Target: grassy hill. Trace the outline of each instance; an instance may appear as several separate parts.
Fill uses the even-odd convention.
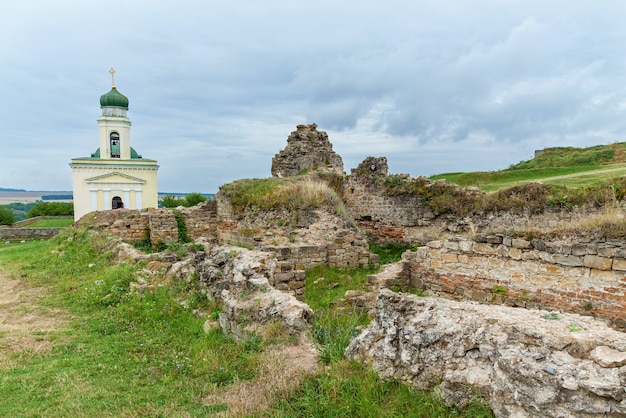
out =
[[[626,141],[607,145],[602,145],[585,148],[563,147],[546,148],[535,158],[515,164],[504,170],[488,172],[463,172],[438,174],[429,178],[434,179],[444,179],[462,186],[476,186],[487,192],[499,190],[532,182],[540,181],[546,184],[552,184],[577,188],[596,185],[611,179],[618,178],[626,174]]]

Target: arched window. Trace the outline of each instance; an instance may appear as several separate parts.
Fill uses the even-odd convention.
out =
[[[120,138],[118,133],[116,132],[111,132],[110,137],[110,142],[111,158],[120,158]]]
[[[119,209],[124,207],[123,201],[122,200],[119,196],[115,196],[112,200],[112,209]]]

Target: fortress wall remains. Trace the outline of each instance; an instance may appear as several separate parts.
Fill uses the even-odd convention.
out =
[[[433,241],[413,252],[406,253],[404,258],[409,267],[409,274],[402,277],[404,286],[430,291],[437,295],[458,300],[474,300],[484,303],[543,309],[552,309],[591,315],[605,319],[618,329],[626,330],[626,243],[616,241],[567,243],[536,240],[530,241],[502,236],[489,236],[476,239],[456,237]]]

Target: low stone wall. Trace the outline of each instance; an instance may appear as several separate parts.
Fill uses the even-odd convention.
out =
[[[503,304],[531,308],[556,309],[597,316],[608,320],[618,329],[626,329],[626,242],[585,242],[573,243],[547,242],[539,240],[530,241],[502,236],[480,236],[474,239],[459,237],[430,242],[416,251],[405,255],[406,262],[409,266],[409,287],[428,290],[437,295],[460,300],[465,299],[494,304]]]
[[[37,239],[45,239],[54,237],[66,228],[0,228],[0,240],[14,240]]]
[[[37,217],[31,218],[16,222],[10,226],[4,226],[0,227],[0,240],[14,240],[37,239],[45,239],[54,237],[66,228],[62,227],[60,228],[29,228],[27,227],[43,219],[53,219],[64,218],[73,219],[70,217],[42,216]]]
[[[152,245],[178,240],[179,236],[178,223],[174,211],[179,211],[184,221],[188,236],[194,240],[201,239],[217,242],[217,211],[215,202],[209,200],[198,205],[188,208],[183,207],[175,209],[159,208],[161,209],[149,208],[141,210],[122,209],[94,212],[86,215],[77,222],[75,226],[86,226],[90,228],[105,230],[109,233],[129,242],[134,242],[149,239]]]

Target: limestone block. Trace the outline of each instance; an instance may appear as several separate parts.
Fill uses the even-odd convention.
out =
[[[564,271],[562,267],[554,265],[546,265],[545,268],[545,272],[549,274],[556,275],[563,275],[564,273]]]
[[[496,248],[496,254],[502,257],[509,257],[509,248],[506,246],[502,244]]]
[[[276,283],[274,286],[277,290],[282,291],[286,291],[290,290],[289,287],[289,286],[286,282],[284,283]]]
[[[427,247],[434,249],[439,249],[443,247],[442,241],[434,240],[436,241],[431,241],[426,244]]]
[[[622,259],[626,259],[626,248],[616,248],[615,252],[614,257]]]
[[[305,286],[305,281],[301,281],[293,280],[289,282],[288,285],[291,290],[302,288]]]
[[[595,255],[597,254],[597,244],[595,243],[589,243],[591,244],[587,244],[586,254]]]
[[[430,267],[433,268],[442,268],[443,266],[442,262],[439,260],[431,260],[430,263]]]
[[[554,264],[555,262],[554,256],[550,253],[545,251],[540,251],[538,254],[539,258],[545,262]]]
[[[587,253],[587,244],[576,244],[572,245],[572,255],[586,255]]]
[[[545,244],[545,242],[543,240],[535,239],[530,241],[533,248],[539,251],[544,251],[546,247]]]
[[[621,278],[621,274],[615,272],[611,270],[608,271],[606,270],[590,269],[589,278],[587,279],[593,283],[596,283],[603,286],[604,285],[614,283],[618,283],[619,278]]]
[[[472,252],[480,254],[491,255],[495,254],[495,250],[491,245],[483,243],[474,243],[472,247]]]
[[[509,249],[509,257],[515,260],[521,260],[522,256],[522,252],[523,253],[521,249],[514,247],[513,247]]]
[[[532,246],[531,242],[520,238],[516,238],[512,239],[512,246],[515,248],[525,249],[529,249],[533,247]]]
[[[619,259],[615,258],[617,259],[613,259],[612,270],[626,271],[626,259]]]
[[[458,260],[458,255],[454,253],[445,253],[441,255],[441,257],[442,261],[446,263],[456,263]]]
[[[465,252],[470,252],[472,249],[472,245],[474,244],[470,241],[461,241],[457,244],[459,245],[459,250]]]
[[[606,245],[598,245],[597,250],[597,254],[598,256],[611,258],[615,256],[616,251],[615,247]]]
[[[602,257],[594,255],[585,255],[583,261],[584,266],[589,268],[601,270],[611,270],[612,261],[610,258]]]
[[[457,242],[446,240],[445,242],[444,240],[443,247],[445,248],[454,251],[458,251],[459,249],[459,243]]]
[[[503,236],[501,235],[490,235],[485,238],[487,243],[496,244],[502,244],[503,240]]]
[[[523,251],[521,258],[523,260],[538,260],[539,258],[539,252],[535,250],[532,250],[528,251]]]
[[[583,264],[583,260],[580,256],[567,255],[555,254],[554,259],[556,263],[567,266],[575,267],[579,267],[585,265]]]
[[[603,367],[608,368],[620,367],[626,365],[626,352],[616,350],[606,346],[598,346],[590,352],[590,358],[594,361],[599,364]]]
[[[567,255],[571,254],[572,248],[573,246],[574,245],[565,243],[561,245],[561,252],[562,254]]]

